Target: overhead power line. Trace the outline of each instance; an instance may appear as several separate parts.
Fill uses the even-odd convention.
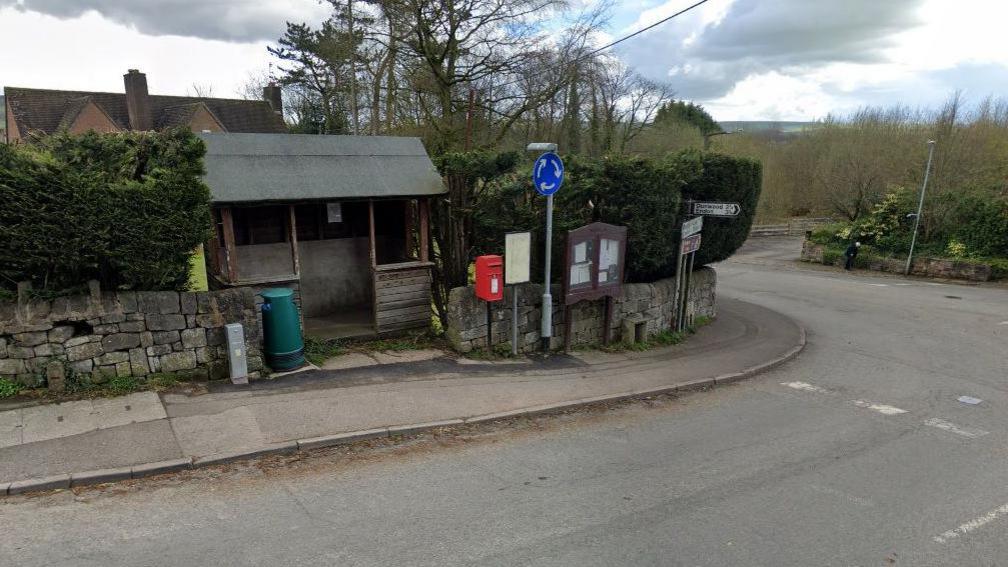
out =
[[[710,0],[701,0],[671,15],[634,32],[612,42],[596,49],[575,60],[577,62],[584,58],[586,58],[612,47],[667,22],[708,2]]]
[[[690,11],[710,1],[711,0],[701,0],[689,6],[638,30],[579,56],[570,61],[568,65],[575,65],[603,51],[648,31]],[[522,78],[496,85],[492,85],[492,88],[502,88],[520,83],[526,80]],[[565,84],[571,81],[569,78],[560,84]]]

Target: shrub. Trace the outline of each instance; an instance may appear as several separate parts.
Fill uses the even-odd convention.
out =
[[[0,145],[0,281],[0,287],[11,288],[16,281],[31,280],[37,290],[64,290],[78,286],[90,279],[98,279],[105,288],[166,289],[184,290],[189,278],[189,258],[193,250],[210,235],[211,221],[208,189],[202,180],[204,147],[202,141],[186,129],[158,133],[136,132],[110,134],[58,135],[43,139],[33,145]]]
[[[952,241],[962,244],[969,256],[1008,256],[1008,201],[966,194],[951,197],[952,218],[947,233]]]

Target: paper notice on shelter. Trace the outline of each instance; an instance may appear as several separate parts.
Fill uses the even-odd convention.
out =
[[[582,242],[574,245],[574,263],[584,263],[587,259],[587,242]]]
[[[342,223],[342,216],[341,203],[327,203],[327,223]]]

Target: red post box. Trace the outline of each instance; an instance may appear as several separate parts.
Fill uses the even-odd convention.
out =
[[[487,301],[498,301],[503,299],[503,287],[504,283],[503,274],[503,258],[498,255],[484,255],[476,258],[475,263],[475,276],[476,296]]]

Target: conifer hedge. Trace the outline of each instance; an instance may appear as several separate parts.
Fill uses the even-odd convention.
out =
[[[35,289],[53,293],[82,286],[89,279],[98,279],[106,289],[180,290],[186,287],[190,271],[189,258],[194,249],[208,238],[212,226],[209,190],[202,181],[204,146],[202,141],[185,128],[163,132],[70,135],[62,134],[40,139],[33,144],[0,145],[0,289],[13,289],[18,281],[31,280]]]
[[[628,226],[627,281],[648,282],[674,275],[679,226],[681,222],[685,199],[738,202],[743,210],[735,219],[704,218],[701,247],[694,266],[720,261],[732,255],[748,237],[761,189],[761,165],[754,160],[696,151],[685,151],[660,160],[636,157],[612,156],[598,159],[574,156],[565,157],[566,171],[564,185],[555,195],[553,273],[561,277],[566,232],[594,221]],[[528,178],[528,168],[521,167],[509,179],[483,188],[479,205],[474,212],[474,255],[503,253],[504,233],[529,229],[538,237],[544,230],[544,198],[537,195]],[[536,269],[541,270],[541,258],[536,258]]]

